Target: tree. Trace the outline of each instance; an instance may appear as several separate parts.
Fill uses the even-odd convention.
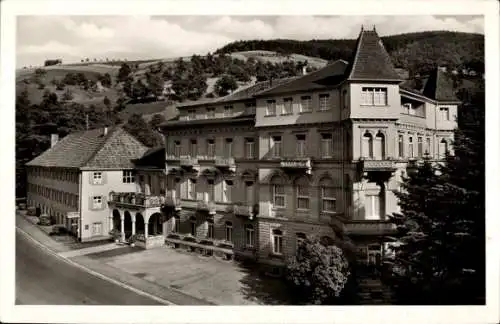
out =
[[[106,95],[104,99],[103,98],[103,103],[106,107],[108,111],[110,110],[111,102],[110,100]]]
[[[341,248],[328,242],[322,242],[316,238],[307,237],[302,239],[297,249],[296,255],[287,260],[286,269],[286,280],[297,289],[296,295],[301,297],[306,303],[319,304],[330,303],[339,297],[350,275],[348,262]]]
[[[220,96],[224,96],[233,91],[237,89],[238,87],[237,83],[234,77],[230,75],[224,75],[219,79],[217,80],[214,86],[214,90],[217,95]]]
[[[153,129],[157,129],[159,125],[165,122],[165,118],[163,114],[154,114],[149,123],[151,128]]]
[[[163,92],[164,86],[164,82],[160,74],[149,74],[148,77],[148,87],[150,91],[155,97],[160,97]]]
[[[458,128],[455,133],[454,154],[448,154],[445,166],[433,165],[427,159],[420,165],[415,166],[404,180],[401,192],[396,192],[401,209],[401,213],[395,213],[391,218],[398,228],[400,245],[395,248],[396,256],[396,265],[404,271],[400,286],[405,293],[402,297],[411,303],[450,304],[474,304],[484,302],[485,255],[484,160],[484,93],[473,99],[474,103],[462,109],[458,119]]]
[[[70,89],[66,89],[62,96],[62,100],[65,101],[69,101],[73,99],[73,95],[71,90]]]
[[[123,63],[120,68],[118,72],[117,81],[120,82],[125,82],[129,77],[132,71],[129,65],[125,63]]]
[[[111,77],[109,73],[105,73],[104,75],[99,75],[98,79],[101,83],[101,85],[108,88],[112,86],[112,81]]]
[[[141,115],[135,113],[135,114],[131,115],[124,126],[124,129],[134,136],[145,145],[149,147],[160,146],[158,145],[163,145],[163,141],[162,136],[149,127],[149,126],[144,120]]]

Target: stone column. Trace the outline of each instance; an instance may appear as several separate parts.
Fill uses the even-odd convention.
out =
[[[108,226],[109,230],[110,231],[114,229],[113,215],[113,211],[111,209],[110,214],[111,215],[107,218],[109,218],[109,222]]]
[[[136,231],[136,220],[134,219],[132,219],[132,235],[135,235]]]
[[[146,239],[148,236],[148,224],[147,222],[143,223],[145,224],[144,232],[145,236]]]
[[[119,215],[121,216],[121,240],[124,241],[125,241],[124,223],[124,216],[125,218],[124,214]]]

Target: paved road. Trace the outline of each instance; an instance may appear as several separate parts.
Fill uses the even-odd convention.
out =
[[[59,259],[41,248],[23,235],[16,231],[16,304],[33,305],[149,305],[161,305],[156,301],[92,275]]]

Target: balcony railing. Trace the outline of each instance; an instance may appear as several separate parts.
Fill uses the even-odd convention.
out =
[[[362,158],[359,163],[361,164],[361,167],[364,172],[377,171],[392,171],[396,170],[396,166],[395,161],[388,159],[384,159],[378,160]]]
[[[257,215],[257,211],[254,204],[234,204],[233,209],[235,215],[237,215],[247,217],[251,220],[252,219]]]
[[[282,158],[280,162],[280,167],[286,169],[305,170],[307,174],[311,174],[312,170],[312,163],[310,158]]]
[[[379,220],[362,220],[358,221],[349,221],[344,223],[344,227],[346,234],[351,235],[390,235],[396,233],[396,228],[394,224],[387,221]]]
[[[197,209],[201,211],[206,211],[210,214],[212,215],[216,213],[216,206],[214,202],[203,200],[198,200],[197,205]]]
[[[166,199],[166,205],[170,207],[174,207],[176,210],[180,210],[182,208],[181,203],[181,199],[176,196],[175,192],[167,192]]]
[[[234,158],[231,157],[227,158],[222,157],[219,157],[215,158],[215,166],[218,168],[224,168],[231,169],[235,169],[236,166]]]
[[[131,207],[145,208],[160,207],[166,203],[166,197],[162,195],[146,195],[142,193],[124,192],[115,193],[117,192],[111,192],[109,196],[109,202],[117,205],[121,205]]]
[[[198,160],[196,157],[186,156],[181,156],[179,160],[180,162],[180,166],[182,167],[186,167],[190,168],[195,166],[198,165]]]
[[[167,162],[171,161],[178,162],[180,159],[180,157],[172,154],[168,154],[167,156],[166,154],[166,160]]]

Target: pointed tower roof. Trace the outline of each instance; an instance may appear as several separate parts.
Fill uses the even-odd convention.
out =
[[[362,28],[359,36],[357,40],[354,57],[351,63],[351,67],[348,79],[352,81],[358,80],[369,81],[383,81],[398,82],[402,81],[392,63],[391,59],[374,27],[374,30],[366,30]]]

